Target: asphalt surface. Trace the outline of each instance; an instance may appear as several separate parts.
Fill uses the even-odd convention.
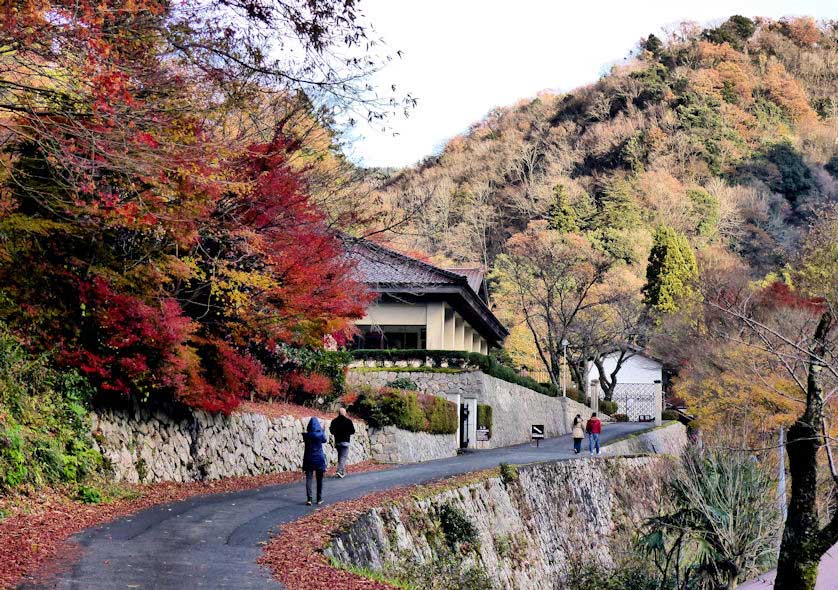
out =
[[[256,564],[263,543],[269,539],[272,531],[309,513],[313,508],[305,506],[304,483],[294,483],[231,493],[207,495],[149,509],[86,531],[76,536],[81,552],[77,562],[56,576],[44,574],[42,578],[21,587],[30,590],[107,590],[130,589],[153,590],[228,589],[242,590],[283,588],[267,571]],[[390,470],[351,475],[342,480],[329,478],[324,482],[324,504],[339,502],[399,486],[426,482],[458,474],[494,467],[501,462],[521,464],[574,458],[570,436],[543,440],[539,447],[525,445],[477,451],[451,458],[401,466]],[[605,425],[601,439],[603,444],[628,434],[650,428],[649,424],[620,423]]]
[[[821,559],[816,587],[816,590],[838,590],[838,545],[834,545]],[[772,571],[761,575],[754,580],[739,586],[739,590],[772,590],[776,573],[773,569]]]

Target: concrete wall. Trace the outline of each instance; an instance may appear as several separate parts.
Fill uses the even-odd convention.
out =
[[[544,424],[547,437],[567,434],[573,418],[577,413],[588,419],[591,409],[573,400],[546,396],[522,386],[495,378],[478,371],[449,372],[366,370],[357,369],[349,371],[348,382],[354,385],[368,385],[374,387],[382,387],[397,378],[406,378],[414,381],[422,392],[452,399],[458,396],[461,403],[473,398],[478,403],[491,405],[493,409],[493,424],[491,440],[477,443],[473,434],[476,428],[476,412],[471,412],[469,428],[472,433],[470,447],[479,448],[490,448],[512,445],[531,441],[531,424]]]
[[[438,512],[443,505],[456,507],[477,529],[479,543],[466,548],[459,546],[455,559],[465,567],[474,566],[486,573],[498,588],[548,590],[564,587],[563,580],[575,559],[579,564],[613,566],[616,558],[632,541],[632,534],[646,518],[657,514],[661,485],[672,466],[672,460],[662,457],[637,457],[600,460],[575,460],[519,467],[517,480],[505,482],[496,477],[440,492],[429,497],[412,498],[372,509],[332,540],[324,553],[341,563],[386,572],[410,562],[433,564],[449,553]]]
[[[668,422],[662,426],[640,434],[634,435],[608,445],[603,448],[604,454],[617,455],[641,454],[650,453],[680,455],[688,443],[687,430],[685,426],[678,422]]]

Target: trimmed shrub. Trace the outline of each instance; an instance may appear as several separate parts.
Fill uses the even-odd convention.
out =
[[[430,399],[425,408],[428,423],[428,427],[427,431],[433,434],[452,434],[456,432],[458,427],[458,414],[456,404],[437,396],[422,396]]]
[[[481,404],[477,404],[477,428],[483,428],[488,429],[491,433],[493,422],[493,410],[491,405]]]
[[[428,432],[434,434],[451,434],[456,433],[458,416],[456,405],[442,397],[420,394],[414,391],[386,387],[378,390],[362,390],[352,410],[365,419],[370,426],[377,427],[393,426],[413,432]]]
[[[606,414],[610,416],[611,415],[617,413],[618,409],[618,405],[616,402],[603,399],[599,401],[599,408],[601,412]]]
[[[611,416],[614,421],[619,422],[627,422],[630,420],[629,419],[628,415],[621,413],[616,413]]]

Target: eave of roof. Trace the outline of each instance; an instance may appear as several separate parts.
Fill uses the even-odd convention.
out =
[[[498,319],[471,285],[468,277],[451,270],[443,269],[367,240],[354,240],[350,250],[350,254],[365,260],[360,250],[364,249],[380,256],[385,256],[409,266],[414,267],[439,278],[439,281],[377,280],[388,278],[383,276],[361,278],[373,290],[380,293],[406,293],[417,294],[426,293],[449,294],[460,294],[468,305],[474,310],[488,331],[494,335],[497,342],[501,341],[508,335],[508,331]],[[384,265],[384,261],[365,259],[375,265]]]

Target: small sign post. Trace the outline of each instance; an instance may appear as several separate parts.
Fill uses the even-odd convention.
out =
[[[545,430],[544,425],[537,425],[533,424],[531,427],[531,437],[536,443],[536,445],[538,448],[540,440],[545,437]]]

